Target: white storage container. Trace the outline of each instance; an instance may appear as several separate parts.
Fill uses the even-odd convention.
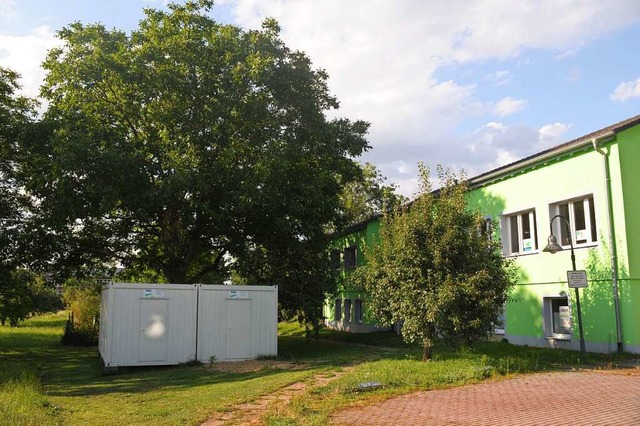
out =
[[[277,356],[277,309],[278,299],[277,286],[238,286],[216,285],[200,285],[198,303],[197,360],[202,362],[247,360],[261,355],[268,356]]]
[[[103,286],[101,303],[100,322],[99,351],[106,367],[166,365],[183,363],[196,360],[197,285],[163,284],[129,284],[113,283]]]

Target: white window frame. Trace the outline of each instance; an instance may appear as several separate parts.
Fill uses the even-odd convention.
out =
[[[593,222],[592,219],[591,204],[595,210],[595,202],[593,194],[589,194],[578,197],[575,197],[549,204],[550,219],[560,214],[560,205],[568,204],[568,217],[566,218],[570,224],[570,237],[574,248],[594,246],[598,244],[597,222],[595,219],[595,211],[593,213]],[[584,231],[585,241],[579,243],[577,236],[575,207],[577,203],[582,203],[584,214],[585,229],[579,231]],[[566,229],[566,222],[561,219],[556,219],[553,224],[553,233],[556,237],[560,245],[565,249],[569,249],[571,245],[565,243],[561,237],[562,233],[562,229]],[[595,240],[593,239],[592,232],[595,231]],[[590,204],[589,200],[592,200]]]
[[[560,340],[572,340],[573,320],[573,311],[569,297],[565,295],[554,295],[552,296],[544,296],[543,301],[544,333],[545,337]],[[553,301],[555,300],[566,300],[570,318],[569,333],[558,333],[554,332],[554,322]]]
[[[502,228],[502,238],[503,252],[505,256],[513,256],[534,254],[539,252],[538,237],[535,208],[521,210],[516,212],[501,215],[501,220]],[[529,221],[529,227],[533,235],[531,239],[533,244],[530,250],[524,250],[523,225],[525,218]],[[518,250],[512,249],[512,233],[517,232],[518,244]],[[517,223],[515,232],[512,228],[511,218],[515,217]]]

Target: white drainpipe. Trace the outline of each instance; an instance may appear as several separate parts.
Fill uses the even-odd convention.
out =
[[[604,140],[610,140],[616,135],[612,133],[596,138],[592,139],[594,150],[602,155],[603,170],[605,181],[605,192],[607,207],[607,215],[609,239],[610,255],[612,282],[612,286],[617,336],[617,349],[619,352],[623,351],[623,345],[620,312],[620,308],[618,284],[618,268],[617,251],[615,237],[615,232],[613,224],[613,218],[611,189],[611,178],[608,158],[608,154],[599,147],[598,143]]]

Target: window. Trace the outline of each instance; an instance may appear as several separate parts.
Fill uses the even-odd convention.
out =
[[[336,321],[340,321],[342,316],[342,300],[340,299],[335,299],[334,319]]]
[[[351,322],[351,299],[345,299],[344,302],[344,313],[345,321],[347,322]]]
[[[560,296],[556,297],[544,297],[545,335],[548,337],[552,337],[558,339],[571,339],[572,327],[571,311],[568,302],[568,298],[565,296]]]
[[[500,335],[504,335],[505,333],[505,329],[506,319],[504,309],[503,309],[500,316],[499,317],[498,321],[494,324],[494,331],[493,329],[494,334]]]
[[[362,323],[363,316],[362,309],[362,300],[360,299],[355,299],[354,302],[354,321],[357,323]]]
[[[538,250],[536,219],[535,210],[528,210],[521,212],[503,216],[502,220],[503,230],[503,250],[506,255],[513,255],[530,253]]]
[[[567,226],[567,223],[561,219],[556,219],[553,223],[553,233],[558,239],[559,244],[565,247],[569,247],[573,236],[574,246],[589,245],[597,242],[597,231],[595,217],[594,199],[591,195],[550,205],[550,214],[552,218],[559,214],[568,220],[570,225],[570,230]]]
[[[349,247],[344,249],[344,259],[345,269],[349,269],[354,268],[356,267],[357,251],[357,247],[355,246],[351,246]]]
[[[331,267],[334,269],[339,270],[341,266],[340,263],[340,250],[335,249],[330,251],[330,259]]]

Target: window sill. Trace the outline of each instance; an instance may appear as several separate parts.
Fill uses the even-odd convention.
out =
[[[586,248],[591,248],[599,246],[598,242],[594,242],[592,243],[588,243],[584,244],[576,245],[573,246],[574,250],[576,250]],[[570,251],[572,246],[568,245],[563,245],[565,246],[560,246],[562,247],[564,251]]]
[[[533,250],[535,251],[516,253],[508,254],[504,254],[504,257],[507,258],[515,258],[520,257],[533,255],[541,253],[540,252],[540,250]]]
[[[559,340],[568,341],[572,340],[572,335],[570,334],[564,334],[554,333],[553,335],[549,336],[545,336],[546,339],[551,340]]]

